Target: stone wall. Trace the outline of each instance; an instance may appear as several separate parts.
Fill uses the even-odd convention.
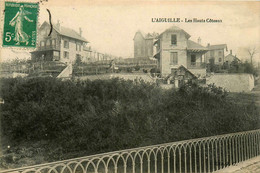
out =
[[[120,78],[126,80],[132,80],[141,79],[145,81],[146,82],[155,83],[156,81],[156,79],[151,77],[149,74],[135,74],[121,73],[123,74],[117,73],[113,73],[111,74],[106,74],[96,75],[92,75],[77,77],[77,79],[84,80],[96,80],[100,79],[101,80],[105,80],[115,78]]]
[[[231,92],[247,92],[251,91],[254,87],[254,79],[253,75],[249,74],[214,74],[207,78],[206,79],[206,84],[213,84],[213,82],[216,86],[221,87]]]
[[[206,68],[201,68],[195,69],[197,68],[191,69],[188,68],[188,70],[196,76],[199,77],[203,77],[201,78],[206,77]]]

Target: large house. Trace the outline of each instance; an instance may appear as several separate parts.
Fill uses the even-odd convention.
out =
[[[153,44],[155,40],[158,35],[157,33],[150,33],[146,34],[139,30],[139,31],[136,32],[133,41],[134,39],[134,58],[143,59],[153,58],[154,52],[154,48]]]
[[[208,47],[208,51],[205,55],[205,60],[207,64],[223,65],[224,61],[225,53],[226,50],[227,52],[227,46],[226,44],[212,45],[208,44],[207,49]]]
[[[167,76],[178,69],[181,65],[192,73],[197,76],[206,76],[206,67],[204,63],[203,55],[209,50],[207,48],[193,41],[189,40],[190,36],[187,32],[180,28],[176,26],[172,26],[163,32],[157,37],[157,41],[155,41],[156,51],[154,57],[159,60],[161,75],[163,77]]]
[[[82,60],[87,59],[91,56],[91,49],[88,49],[86,45],[89,43],[82,35],[82,31],[80,27],[78,32],[77,32],[72,29],[61,26],[61,25],[58,20],[57,24],[54,24],[52,30],[51,29],[51,27],[49,23],[45,21],[40,27],[38,32],[39,32],[38,38],[39,42],[36,51],[31,52],[31,56],[33,61],[43,60],[46,61],[58,61],[67,63],[70,62],[75,62],[76,58],[78,57],[82,59]],[[49,36],[50,30],[51,34]]]

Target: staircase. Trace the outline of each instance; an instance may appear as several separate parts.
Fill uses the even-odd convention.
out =
[[[56,77],[59,78],[69,78],[73,75],[72,74],[73,69],[72,64],[70,64]]]

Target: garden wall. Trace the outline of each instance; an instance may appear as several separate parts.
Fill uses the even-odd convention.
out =
[[[139,73],[134,74],[130,73],[115,73],[111,74],[106,74],[94,75],[90,75],[79,77],[76,78],[83,80],[95,80],[99,79],[103,80],[105,79],[120,78],[125,80],[129,80],[142,79],[146,82],[149,82],[154,83],[155,81],[155,79],[150,76],[150,75],[142,73],[141,74]]]
[[[213,82],[216,86],[221,87],[231,92],[247,92],[251,91],[254,87],[254,78],[252,74],[214,74],[212,75],[206,79],[206,84],[213,84]]]

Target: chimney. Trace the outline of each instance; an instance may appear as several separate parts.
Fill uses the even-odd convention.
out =
[[[57,27],[60,32],[61,28],[61,27],[59,19],[57,22]]]
[[[207,47],[210,47],[210,43],[208,43]]]
[[[201,38],[199,37],[197,41],[198,41],[198,44],[201,44]]]
[[[230,55],[232,55],[232,50],[230,50]]]
[[[80,26],[79,28],[79,33],[81,37],[82,35],[82,30]]]

